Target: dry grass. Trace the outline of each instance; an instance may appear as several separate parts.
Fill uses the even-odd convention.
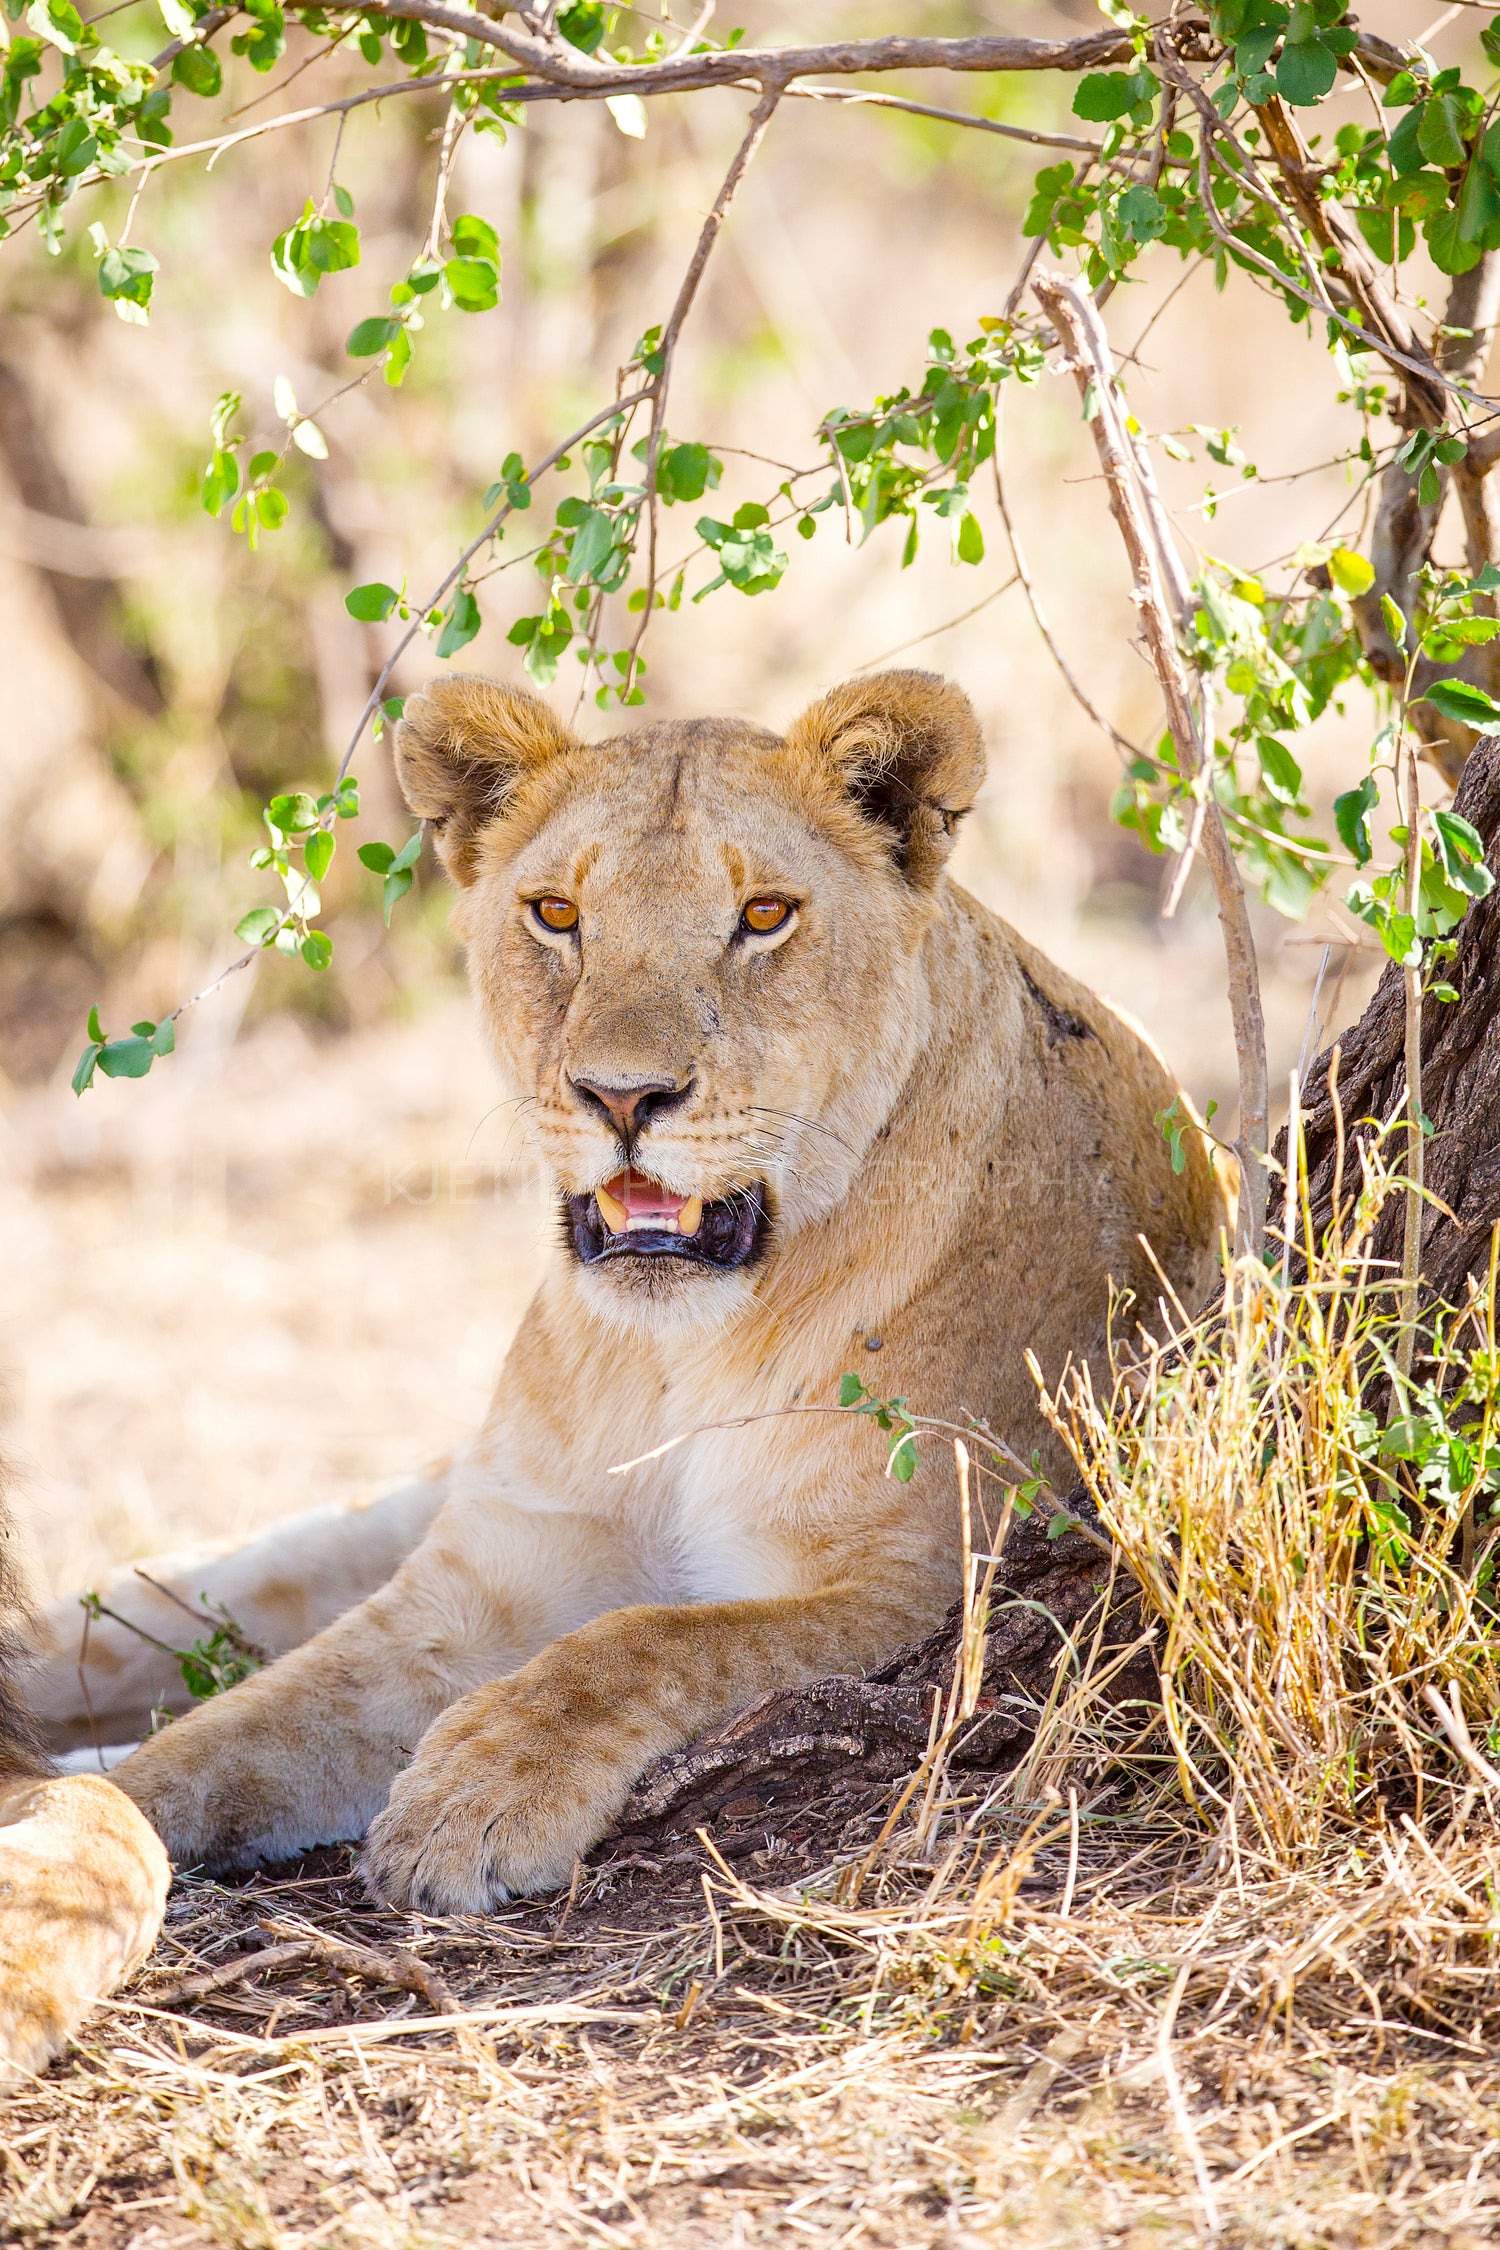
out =
[[[474,2011],[470,2023],[425,2029],[419,2003],[302,1972],[219,1993],[185,2021],[134,1995],[102,2014],[74,2061],[10,2103],[3,2132],[11,2239],[91,2245],[559,2243],[1189,2243],[1487,2243],[1500,2225],[1496,1848],[1489,1836],[1432,1852],[1415,1834],[1390,1837],[1325,1870],[1277,1879],[1209,1875],[1179,1826],[1120,1821],[1088,1802],[1069,1809],[992,1806],[968,1828],[990,1851],[988,1898],[980,1913],[962,1885],[931,1895],[932,1863],[888,1865],[868,1904],[839,1906],[836,1868],[792,1892],[712,1869],[707,1904],[584,1895],[565,1913],[516,1912],[482,1925],[415,1925],[370,1912],[341,1875],[235,1893],[189,1885],[177,1899],[155,1979],[237,1952],[256,1914],[411,1944]]]

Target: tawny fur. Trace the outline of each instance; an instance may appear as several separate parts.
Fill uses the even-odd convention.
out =
[[[59,2051],[96,1999],[112,1990],[148,1951],[160,1925],[171,1874],[163,1847],[135,1806],[101,1778],[57,1778],[40,1747],[19,1691],[30,1625],[9,1540],[5,1495],[0,1477],[0,2084],[19,2071],[37,2071]]]
[[[779,738],[735,720],[663,725],[595,746],[574,739],[532,698],[485,681],[449,679],[410,701],[396,743],[402,780],[463,890],[457,919],[496,1056],[564,1193],[592,1192],[620,1169],[622,1144],[577,1083],[654,1080],[689,1092],[643,1130],[634,1162],[675,1193],[721,1200],[765,1183],[773,1225],[761,1260],[729,1274],[638,1258],[585,1267],[561,1247],[502,1371],[490,1412],[422,1541],[387,1584],[265,1671],[154,1736],[117,1773],[181,1862],[238,1867],[368,1831],[366,1872],[380,1896],[429,1911],[466,1911],[567,1880],[649,1761],[767,1689],[869,1665],[940,1617],[958,1587],[957,1509],[946,1451],[930,1447],[909,1486],[889,1480],[877,1431],[831,1408],[844,1372],[960,1425],[972,1412],[1056,1465],[1023,1353],[1054,1375],[1069,1355],[1102,1355],[1111,1285],[1154,1307],[1159,1287],[1141,1236],[1184,1294],[1197,1285],[1222,1215],[1196,1138],[1176,1176],[1155,1119],[1177,1090],[1145,1039],[946,879],[943,860],[983,774],[978,725],[960,692],[924,674],[895,673],[836,689]],[[744,902],[762,893],[794,901],[794,920],[768,943],[737,938]],[[554,892],[580,907],[577,933],[540,930],[529,902]],[[688,1432],[702,1433],[621,1475],[614,1469]]]

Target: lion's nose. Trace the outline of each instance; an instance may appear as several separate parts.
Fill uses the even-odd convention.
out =
[[[600,1111],[627,1139],[638,1135],[653,1118],[681,1105],[692,1092],[692,1079],[682,1084],[667,1080],[608,1080],[575,1078],[571,1081],[574,1090],[586,1105]]]

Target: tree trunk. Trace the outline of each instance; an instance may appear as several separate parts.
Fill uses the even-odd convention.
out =
[[[1421,1271],[1424,1299],[1462,1304],[1470,1275],[1483,1277],[1490,1262],[1492,1232],[1500,1217],[1500,898],[1499,888],[1470,909],[1457,934],[1458,955],[1442,972],[1442,980],[1457,990],[1457,1001],[1423,1000],[1421,1028],[1423,1107],[1434,1128],[1426,1149],[1425,1179],[1429,1197],[1424,1220]],[[1320,1239],[1335,1217],[1334,1198],[1347,1213],[1360,1184],[1359,1151],[1377,1128],[1401,1115],[1405,1086],[1403,977],[1399,965],[1391,962],[1363,1016],[1314,1063],[1303,1094],[1305,1165],[1314,1239]],[[1464,767],[1454,808],[1479,830],[1490,866],[1500,861],[1500,734],[1482,737]],[[1391,1197],[1374,1230],[1373,1255],[1400,1270],[1403,1199]],[[1330,1081],[1335,1053],[1337,1098],[1347,1142],[1340,1173],[1337,1122]],[[1389,1148],[1394,1169],[1403,1167],[1399,1133]],[[1284,1164],[1287,1138],[1282,1131],[1275,1153]]]

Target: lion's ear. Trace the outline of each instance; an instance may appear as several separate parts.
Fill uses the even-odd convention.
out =
[[[469,884],[476,873],[478,837],[503,808],[514,787],[526,774],[576,742],[547,706],[532,693],[481,677],[460,675],[438,679],[407,700],[393,741],[396,771],[406,802],[416,816],[434,822],[442,859],[456,883]]]
[[[888,833],[898,865],[914,884],[931,884],[941,871],[961,818],[971,807],[983,778],[985,763],[981,731],[971,703],[959,688],[933,674],[905,669],[848,681],[815,702],[788,730],[787,746],[833,761],[858,810]]]

